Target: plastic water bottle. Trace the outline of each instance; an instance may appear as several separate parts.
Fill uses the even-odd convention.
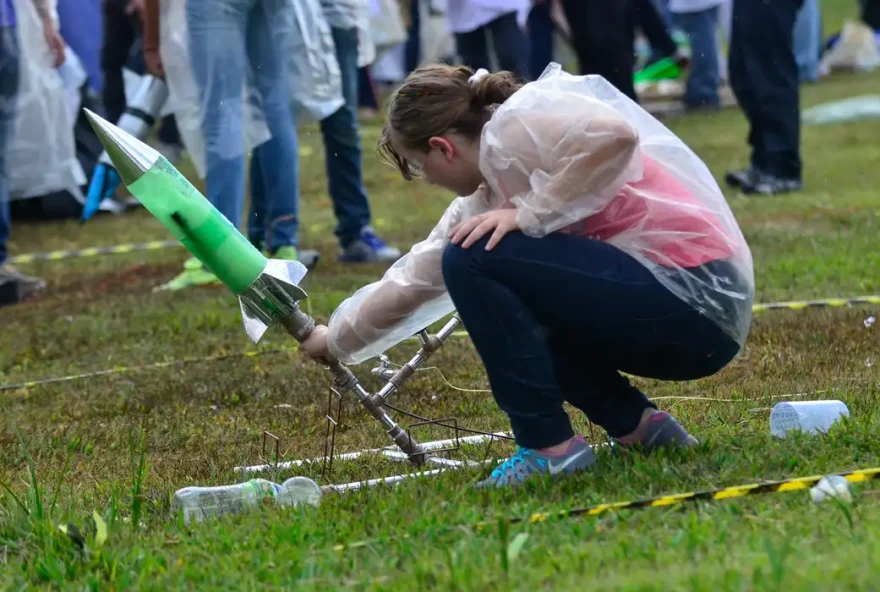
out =
[[[283,482],[276,496],[276,503],[280,505],[291,506],[297,506],[303,504],[307,504],[317,506],[320,502],[322,498],[323,492],[316,482],[311,479],[304,477],[298,476],[289,479]]]
[[[786,433],[793,430],[800,430],[807,433],[826,433],[841,416],[849,416],[849,410],[844,403],[838,400],[823,401],[781,402],[772,409],[770,416],[770,427],[772,435],[779,437],[785,437]]]
[[[281,485],[262,479],[255,479],[234,485],[207,487],[189,487],[178,490],[173,496],[171,504],[172,514],[177,515],[183,510],[184,522],[188,524],[192,520],[199,522],[210,517],[240,513],[252,508],[266,504],[274,504],[292,506],[308,503],[312,505],[318,505],[323,491],[313,480],[303,477],[294,477],[286,481]]]

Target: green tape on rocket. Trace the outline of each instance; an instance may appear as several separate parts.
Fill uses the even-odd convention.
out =
[[[234,293],[239,294],[254,282],[266,266],[267,259],[161,155],[159,160],[128,188],[155,217],[161,222],[183,243],[185,247],[207,267]]]
[[[245,330],[254,342],[258,342],[269,325],[280,322],[298,339],[305,339],[315,322],[298,309],[297,302],[307,296],[298,285],[308,271],[297,261],[268,260],[162,156],[149,146],[86,109],[86,115],[124,184],[141,203],[180,240],[183,245],[221,280],[238,297]]]

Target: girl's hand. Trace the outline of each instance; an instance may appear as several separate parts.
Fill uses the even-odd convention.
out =
[[[492,250],[508,232],[514,231],[519,229],[517,221],[517,210],[512,208],[491,211],[460,223],[450,232],[449,236],[451,243],[456,245],[464,239],[461,247],[468,248],[489,232],[493,231],[491,236],[485,247],[487,251]]]
[[[299,346],[302,351],[313,360],[317,362],[330,362],[334,359],[330,354],[327,342],[328,327],[323,325],[317,325],[307,339]]]

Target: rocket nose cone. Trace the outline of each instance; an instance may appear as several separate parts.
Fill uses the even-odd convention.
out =
[[[84,108],[85,114],[114,167],[127,187],[141,177],[143,173],[151,168],[161,157],[159,153],[143,142],[89,110]]]

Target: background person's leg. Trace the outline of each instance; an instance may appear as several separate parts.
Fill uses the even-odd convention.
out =
[[[862,21],[876,31],[880,31],[880,0],[862,0],[862,6],[861,17]]]
[[[6,159],[7,153],[14,131],[16,112],[16,103],[20,79],[20,60],[16,29],[10,27],[0,27],[0,267],[5,265],[8,253],[6,244],[9,238],[11,221],[10,214],[10,185]]]
[[[529,57],[529,65],[528,76],[535,81],[541,75],[548,64],[553,61],[553,56],[555,25],[551,17],[551,3],[547,1],[533,6],[529,14],[527,25]]]
[[[358,69],[358,103],[361,108],[372,110],[378,110],[379,106],[369,66],[365,66]]]
[[[482,68],[489,70],[491,67],[488,48],[487,33],[487,28],[484,26],[466,33],[455,33],[456,50],[463,64],[475,70]]]
[[[163,143],[182,147],[182,142],[175,118],[174,114],[170,114],[162,118],[158,132],[158,139]]]
[[[345,103],[337,112],[321,121],[320,125],[324,143],[328,186],[337,222],[335,233],[343,249],[359,238],[362,229],[370,224],[371,216],[368,199],[362,180],[362,153],[357,114],[358,90],[358,37],[356,28],[346,30],[333,28],[332,32],[341,74],[343,95]]]
[[[750,123],[749,142],[753,148],[751,166],[760,173],[741,185],[746,192],[775,193],[799,188],[801,176],[799,94],[798,69],[793,50],[793,36],[794,22],[802,0],[775,0],[769,3],[762,0],[735,0],[731,36],[730,67],[731,85]],[[766,191],[759,187],[773,181]]]
[[[822,37],[822,27],[819,0],[805,0],[797,15],[794,32],[794,50],[799,73],[800,82],[814,82],[818,80],[818,65],[821,57]]]
[[[268,205],[262,181],[263,175],[260,162],[260,150],[254,150],[251,155],[250,162],[248,180],[250,202],[247,226],[247,235],[250,242],[261,251],[265,250],[266,244],[267,227],[266,222],[268,218]]]
[[[400,251],[391,247],[377,237],[370,226],[371,214],[367,193],[363,183],[362,152],[359,125],[357,117],[358,97],[358,35],[356,29],[343,29],[333,28],[333,34],[338,62],[340,67],[345,105],[320,123],[325,149],[326,170],[330,194],[337,223],[335,231],[342,249],[341,260],[348,262],[384,261],[389,262],[399,259]]]
[[[267,221],[266,247],[272,255],[281,247],[295,247],[298,243],[297,233],[299,224],[299,159],[296,129],[291,110],[291,101],[288,85],[288,74],[282,58],[283,48],[288,47],[274,23],[284,22],[282,11],[291,9],[287,2],[280,0],[264,0],[255,4],[248,14],[247,23],[247,54],[253,75],[254,83],[261,96],[261,103],[272,138],[255,149],[259,152],[261,179],[267,202]]]
[[[101,65],[104,76],[103,101],[106,117],[111,123],[117,123],[126,108],[126,99],[122,68],[128,63],[131,51],[136,36],[131,16],[126,14],[127,0],[107,0],[103,2],[104,22],[104,35],[101,53]]]
[[[186,14],[189,36],[190,61],[200,95],[201,128],[205,143],[206,169],[206,197],[236,228],[240,227],[244,204],[245,182],[245,153],[243,107],[243,95],[245,76],[245,34],[248,0],[186,0]],[[194,257],[184,263],[183,271],[160,289],[178,290],[197,285],[216,283],[218,279]]]
[[[634,46],[634,8],[630,0],[562,0],[562,5],[571,29],[574,47],[578,58],[581,74],[597,74],[602,76],[624,94],[637,101],[633,78],[635,65]]]
[[[407,74],[411,73],[419,66],[421,59],[421,33],[420,10],[420,0],[409,0],[410,8],[409,12],[410,18],[407,30],[407,38],[404,55],[405,67]]]
[[[529,77],[528,66],[527,37],[518,24],[516,12],[510,12],[490,22],[487,27],[492,36],[493,44],[500,69],[510,71],[524,78]]]
[[[243,93],[245,78],[245,31],[248,1],[244,0],[187,0],[187,19],[189,30],[190,57],[201,100],[202,131],[205,139],[207,167],[206,184],[206,197],[234,226],[240,227],[243,208],[245,183],[245,144],[243,126]]]
[[[677,46],[670,34],[667,22],[663,19],[658,7],[654,4],[654,0],[634,0],[634,5],[637,26],[641,29],[651,47],[651,56],[648,63],[667,57],[675,55],[677,51]]]
[[[684,101],[687,108],[720,107],[719,89],[720,83],[719,54],[717,37],[718,15],[718,7],[712,7],[703,11],[676,14],[676,19],[689,38],[692,51]]]
[[[19,300],[26,298],[36,291],[45,288],[45,282],[41,279],[25,275],[6,264],[8,255],[7,246],[11,227],[10,204],[10,186],[7,168],[6,155],[14,130],[16,114],[16,105],[20,79],[20,53],[16,30],[12,27],[0,27],[0,284],[5,284],[0,292],[1,304],[13,304]]]
[[[10,205],[8,197],[8,181],[7,183],[5,172],[0,171],[0,267],[4,266],[8,257],[7,242],[9,238],[10,234],[11,219],[10,214]],[[0,166],[4,165],[2,157],[0,157]],[[0,143],[0,151],[4,148]]]

